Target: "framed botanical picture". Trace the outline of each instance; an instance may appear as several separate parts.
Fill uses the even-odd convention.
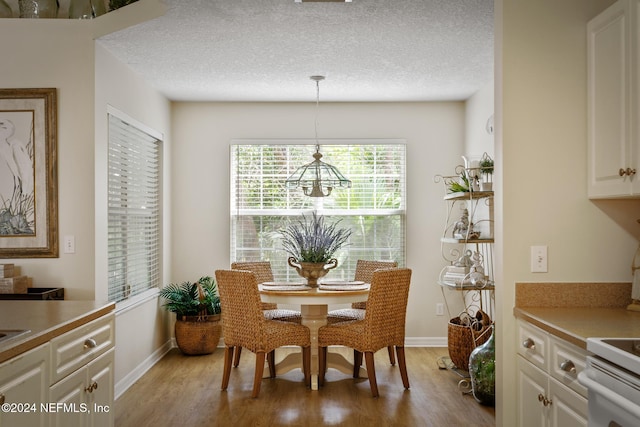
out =
[[[57,205],[57,94],[55,88],[37,88],[35,89],[0,89],[0,258],[24,258],[59,257]]]

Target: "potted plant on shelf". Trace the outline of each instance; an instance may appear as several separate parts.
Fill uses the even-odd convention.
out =
[[[175,336],[178,347],[184,353],[190,355],[210,354],[215,350],[220,339],[222,329],[220,323],[221,306],[216,284],[213,278],[209,276],[205,276],[193,283],[187,281],[180,284],[171,284],[163,288],[159,295],[167,301],[163,306],[169,311],[176,313]]]
[[[293,221],[281,232],[283,236],[283,247],[289,255],[288,264],[296,270],[298,274],[307,280],[307,284],[312,287],[317,287],[317,281],[338,265],[337,259],[333,258],[336,251],[346,244],[351,234],[350,230],[338,227],[340,220],[333,223],[327,223],[324,216],[319,216],[314,212],[311,218],[307,218],[303,214],[302,219]]]
[[[479,164],[481,173],[483,177],[483,180],[480,185],[481,191],[492,191],[492,176],[494,169],[494,160],[486,153],[484,153],[481,159]]]

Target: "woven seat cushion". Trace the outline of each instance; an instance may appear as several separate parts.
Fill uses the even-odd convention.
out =
[[[363,320],[365,315],[365,310],[362,309],[346,308],[344,309],[339,309],[330,311],[327,316],[327,324],[331,324],[348,321]]]
[[[273,320],[293,322],[297,323],[301,323],[301,315],[300,311],[284,309],[279,309],[275,308],[277,309],[263,310],[264,315],[267,320]]]

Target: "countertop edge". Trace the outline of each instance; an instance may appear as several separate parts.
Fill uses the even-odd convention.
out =
[[[29,334],[19,341],[5,349],[0,351],[0,364],[10,359],[37,347],[48,342],[52,339],[74,329],[110,313],[115,311],[115,303],[112,302],[96,308],[88,310],[84,314],[76,316],[65,321],[44,329],[38,332]]]
[[[526,310],[526,308],[521,308],[515,307],[512,312],[516,318],[524,320],[533,325],[551,334],[583,349],[586,350],[587,345],[586,340],[587,337],[582,337],[561,328],[554,324],[549,322],[542,318],[534,315]]]

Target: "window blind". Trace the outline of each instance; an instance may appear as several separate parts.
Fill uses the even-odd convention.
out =
[[[139,294],[150,288],[158,287],[160,278],[160,220],[159,139],[109,113],[108,170],[108,297],[110,301],[118,302]]]
[[[402,143],[367,142],[342,144],[321,144],[320,149],[324,161],[337,167],[352,183],[352,189],[335,189],[328,198],[311,198],[303,195],[300,189],[287,189],[284,182],[295,169],[311,161],[316,145],[303,144],[257,143],[232,143],[231,150],[231,255],[231,261],[270,260],[276,280],[297,279],[297,273],[287,263],[288,254],[282,249],[280,231],[293,218],[298,218],[302,215],[309,216],[315,211],[331,222],[340,221],[340,226],[350,228],[352,233],[348,244],[336,254],[339,266],[331,273],[333,278],[352,278],[357,259],[394,260],[403,266],[405,261],[406,163],[406,145]]]

